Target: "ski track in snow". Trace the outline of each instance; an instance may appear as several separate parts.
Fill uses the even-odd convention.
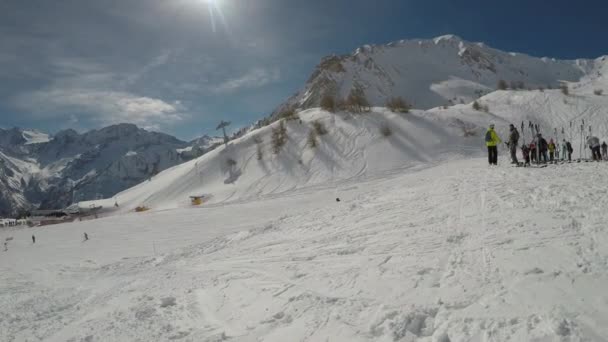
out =
[[[0,259],[0,341],[446,341],[605,341],[608,334],[608,240],[605,223],[608,219],[608,185],[597,180],[607,177],[606,165],[589,163],[552,166],[542,170],[501,166],[489,169],[482,158],[448,162],[428,169],[406,171],[363,181],[350,181],[309,191],[287,192],[274,197],[197,209],[180,209],[142,215],[125,215],[55,227],[0,231],[0,238],[14,237]],[[83,243],[80,238],[85,230],[92,239]],[[37,245],[31,245],[30,234],[37,235]]]

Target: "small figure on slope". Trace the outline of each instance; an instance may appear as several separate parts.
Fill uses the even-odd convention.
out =
[[[602,156],[604,160],[608,160],[608,144],[604,141],[602,144],[601,149],[602,147]]]
[[[86,241],[90,240],[89,239],[88,235],[85,231],[84,235],[84,239],[83,242]]]
[[[32,236],[32,243],[35,244],[36,240],[36,238],[33,234]]]

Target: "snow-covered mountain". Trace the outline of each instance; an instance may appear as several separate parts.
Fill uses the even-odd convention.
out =
[[[362,90],[370,103],[375,106],[384,106],[388,98],[400,96],[410,102],[415,108],[426,109],[439,106],[470,102],[479,97],[495,90],[500,80],[525,88],[555,88],[563,81],[578,81],[585,77],[596,75],[599,71],[598,61],[580,59],[571,61],[532,57],[524,54],[504,52],[487,46],[482,43],[471,43],[453,35],[448,35],[429,40],[405,40],[383,45],[365,45],[349,55],[341,56],[331,56],[324,58],[314,71],[305,85],[300,91],[277,108],[275,115],[287,108],[300,108],[304,109],[318,106],[322,97],[327,94],[343,99],[354,89]]]
[[[522,141],[530,141],[531,133],[527,127],[528,121],[538,125],[544,135],[559,142],[563,139],[571,140],[575,151],[574,158],[584,158],[587,152],[583,142],[590,131],[602,140],[608,140],[608,97],[603,92],[608,89],[608,60],[603,57],[591,62],[594,71],[584,75],[579,82],[561,82],[569,89],[497,90],[475,100],[484,109],[476,110],[472,102],[439,107],[402,114],[393,113],[382,107],[374,107],[370,113],[328,112],[315,108],[300,111],[298,120],[280,120],[262,128],[250,130],[243,136],[199,158],[167,170],[147,182],[115,195],[124,206],[120,210],[129,211],[141,205],[154,209],[166,209],[189,206],[189,196],[204,194],[209,196],[209,203],[222,203],[278,195],[288,191],[372,176],[422,164],[435,163],[459,157],[485,154],[483,134],[490,123],[496,124],[500,135],[506,140],[510,122],[518,126],[525,120],[526,126],[521,133]],[[286,133],[285,144],[277,154],[273,145],[282,124]],[[323,135],[316,134],[316,125],[321,125],[328,133]],[[311,147],[311,134],[316,146]],[[580,128],[583,120],[585,124],[582,133]]]
[[[75,201],[109,197],[142,181],[165,169],[204,154],[217,146],[218,138],[204,137],[188,143],[165,134],[146,131],[130,124],[120,124],[80,134],[73,130],[61,131],[51,138],[46,134],[32,130],[13,129],[0,131],[0,214],[9,214],[14,215],[20,210],[34,207],[47,208],[61,208]]]

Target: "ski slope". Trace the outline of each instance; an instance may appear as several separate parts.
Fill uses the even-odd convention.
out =
[[[44,228],[0,230],[0,241],[7,241],[8,252],[0,252],[0,341],[424,341],[608,341],[608,327],[608,236],[606,230],[608,191],[606,163],[574,163],[540,169],[510,167],[503,146],[499,168],[486,166],[483,134],[491,122],[506,141],[508,124],[532,120],[548,138],[555,129],[584,120],[602,140],[608,138],[606,95],[592,94],[604,80],[596,77],[588,84],[572,83],[570,96],[557,91],[496,91],[477,100],[490,111],[475,111],[470,103],[397,115],[379,107],[362,114],[343,113],[331,114],[315,108],[299,113],[300,119],[286,122],[288,141],[278,154],[272,153],[271,136],[280,123],[256,130],[193,161],[173,167],[109,199],[79,203],[82,208],[102,205],[105,211],[100,219]],[[307,141],[314,122],[321,122],[329,134],[317,137],[317,148],[310,148]],[[208,201],[199,207],[189,205],[191,195],[205,195]],[[135,207],[149,207],[147,212],[134,213]],[[577,134],[571,134],[578,158]],[[91,240],[82,241],[85,231]]]
[[[273,153],[271,143],[272,130],[279,126],[278,122],[254,131],[197,159],[169,169],[135,187],[118,194],[111,199],[81,203],[82,208],[101,205],[107,208],[115,208],[115,203],[119,204],[118,212],[128,212],[142,206],[155,210],[165,210],[191,206],[189,196],[206,195],[209,199],[208,205],[212,205],[278,195],[288,191],[365,178],[402,168],[406,168],[479,154],[483,150],[479,140],[491,118],[485,113],[472,113],[461,119],[420,111],[404,114],[392,113],[383,108],[375,108],[372,112],[360,114],[341,113],[333,114],[317,109],[300,112],[299,119],[285,122],[288,138],[283,150],[277,154]],[[317,137],[317,148],[309,148],[307,139],[313,125],[318,120],[329,133]],[[463,126],[468,127],[479,136],[464,136]],[[382,127],[389,127],[392,134],[387,137],[382,134]],[[263,157],[258,160],[258,145],[257,140]]]
[[[608,237],[605,223],[608,218],[608,183],[596,181],[608,176],[606,164],[587,163],[553,166],[543,169],[511,168],[503,155],[499,167],[488,167],[484,158],[453,159],[437,165],[428,164],[312,188],[296,189],[270,197],[211,206],[122,215],[52,227],[0,231],[0,240],[11,237],[7,252],[0,252],[0,340],[5,341],[474,341],[607,341],[608,328]],[[82,243],[82,233],[87,232],[91,240]],[[32,233],[38,238],[35,246],[31,242]]]
[[[272,130],[278,127],[278,122],[254,131],[197,159],[172,168],[135,187],[106,200],[80,203],[82,207],[98,206],[124,213],[143,206],[153,210],[165,210],[191,206],[189,196],[205,195],[208,199],[207,206],[277,195],[290,191],[357,179],[361,180],[395,170],[466,157],[485,155],[483,136],[489,124],[494,123],[503,141],[508,141],[508,126],[511,122],[520,128],[521,121],[525,122],[521,143],[531,141],[532,133],[527,126],[530,121],[536,124],[547,139],[553,139],[560,144],[564,138],[572,142],[575,158],[585,158],[588,153],[584,143],[589,134],[597,135],[602,141],[608,140],[608,95],[594,95],[595,89],[608,89],[608,81],[596,77],[593,86],[577,83],[570,85],[570,95],[564,95],[561,90],[497,91],[476,100],[483,106],[488,106],[488,112],[474,110],[471,103],[437,108],[426,111],[415,110],[406,114],[392,113],[383,108],[374,108],[372,112],[359,114],[343,113],[332,114],[318,109],[311,109],[299,113],[300,120],[284,121],[289,136],[286,145],[279,154],[273,154],[271,143]],[[314,122],[321,122],[328,134],[317,137],[317,148],[309,148],[307,139]],[[382,134],[384,126],[392,131],[388,137]]]

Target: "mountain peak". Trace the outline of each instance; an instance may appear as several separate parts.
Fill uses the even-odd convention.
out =
[[[458,36],[452,34],[449,34],[445,35],[439,36],[433,39],[433,42],[434,40],[435,44],[438,44],[442,42],[457,42],[459,43],[464,41],[463,39]]]
[[[427,109],[459,103],[468,103],[496,89],[499,80],[524,84],[526,88],[557,87],[561,81],[577,82],[598,68],[599,62],[591,60],[573,61],[537,58],[526,54],[504,52],[481,43],[469,42],[456,35],[449,34],[429,39],[414,39],[398,41],[383,45],[365,45],[346,56],[331,56],[323,58],[303,88],[295,95],[279,106],[273,114],[275,116],[286,108],[294,108],[305,109],[319,106],[321,98],[328,94],[340,99],[346,98],[353,89],[363,90],[365,96],[372,106],[383,106],[390,97],[402,97],[418,109]]]

